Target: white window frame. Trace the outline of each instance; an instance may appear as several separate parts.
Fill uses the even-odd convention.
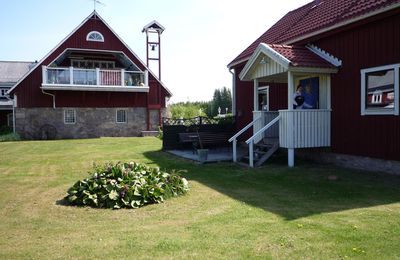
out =
[[[89,41],[100,42],[104,42],[104,37],[100,32],[96,31],[92,31],[88,33],[86,37],[86,40]],[[101,36],[101,39],[90,39],[90,36],[93,34],[97,34]]]
[[[0,88],[0,99],[2,97],[6,97],[8,89],[6,88]],[[3,93],[4,90],[4,95]]]
[[[74,109],[65,109],[64,112],[64,124],[76,124],[76,110]],[[73,122],[68,122],[66,121],[67,117],[66,118],[67,112],[71,112],[72,111],[73,113],[73,120],[74,118]]]
[[[87,60],[71,59],[71,67],[78,68],[87,68],[92,69],[96,68],[93,64],[98,63],[100,69],[115,69],[115,62],[113,61],[109,61],[91,60]],[[88,66],[88,64],[92,64],[93,66]],[[78,65],[77,67],[74,63],[77,63]]]
[[[361,116],[370,115],[399,115],[399,88],[400,80],[399,78],[400,64],[393,64],[389,65],[381,66],[361,70]],[[366,74],[372,72],[380,71],[385,70],[391,70],[392,68],[394,71],[394,109],[376,109],[366,108],[366,102],[367,104],[366,95]]]
[[[125,109],[116,109],[116,123],[121,124],[126,124],[128,120],[127,110]],[[125,121],[119,121],[118,118],[119,120],[118,116],[118,112],[119,112],[122,111],[124,112],[124,117]]]
[[[260,111],[264,111],[269,112],[270,110],[270,90],[269,92],[270,86],[268,85],[266,86],[262,86],[258,88],[258,93],[262,95],[267,95],[267,110],[263,110],[262,107]]]

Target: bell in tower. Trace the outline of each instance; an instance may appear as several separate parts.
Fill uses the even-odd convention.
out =
[[[142,31],[146,33],[146,51],[147,65],[158,77],[161,81],[161,45],[160,36],[165,29],[161,24],[154,20],[145,26]]]

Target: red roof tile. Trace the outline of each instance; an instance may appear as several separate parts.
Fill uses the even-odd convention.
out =
[[[286,58],[291,61],[291,66],[298,67],[305,67],[326,68],[335,68],[335,66],[324,59],[320,57],[310,50],[303,46],[294,46],[275,44],[268,44],[269,48],[270,47],[280,54]]]
[[[369,13],[396,3],[400,3],[400,0],[316,0],[288,13],[255,41],[231,62],[231,64],[247,59],[254,51],[261,42],[280,44],[290,41],[292,41],[299,37],[318,31]]]

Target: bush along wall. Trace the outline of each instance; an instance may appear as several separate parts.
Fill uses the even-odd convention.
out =
[[[69,189],[65,198],[70,205],[89,206],[99,208],[111,208],[115,209],[124,208],[138,208],[148,204],[161,203],[166,199],[184,194],[189,191],[188,181],[184,178],[180,176],[181,171],[174,170],[170,173],[164,172],[157,168],[153,168],[143,164],[133,162],[129,163],[120,163],[114,164],[109,163],[99,166],[95,165],[90,173],[90,177],[77,182]]]

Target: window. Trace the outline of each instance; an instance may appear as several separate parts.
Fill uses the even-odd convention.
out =
[[[64,123],[67,124],[75,124],[76,122],[76,111],[72,109],[66,109],[68,110],[64,110]]]
[[[7,126],[12,127],[13,127],[13,114],[11,113],[9,114],[7,114]]]
[[[9,89],[0,89],[0,98],[5,98],[6,96],[7,90]]]
[[[116,110],[116,122],[119,123],[127,123],[127,112],[126,110],[118,109],[120,110]]]
[[[95,68],[110,69],[114,69],[115,67],[115,62],[111,61],[105,61],[87,60],[78,60],[72,59],[71,62],[71,66],[75,68],[80,68],[91,69]]]
[[[87,41],[93,41],[100,42],[104,42],[104,38],[102,34],[101,33],[96,31],[93,31],[89,33],[88,34],[86,38]]]
[[[373,91],[371,103],[374,104],[378,104],[378,105],[382,104],[382,98],[383,94],[382,91],[375,91],[374,93]],[[392,92],[388,94],[393,94],[393,92]],[[390,95],[393,97],[394,97],[394,95]]]
[[[399,115],[399,70],[400,64],[383,66],[361,70],[361,115]]]

